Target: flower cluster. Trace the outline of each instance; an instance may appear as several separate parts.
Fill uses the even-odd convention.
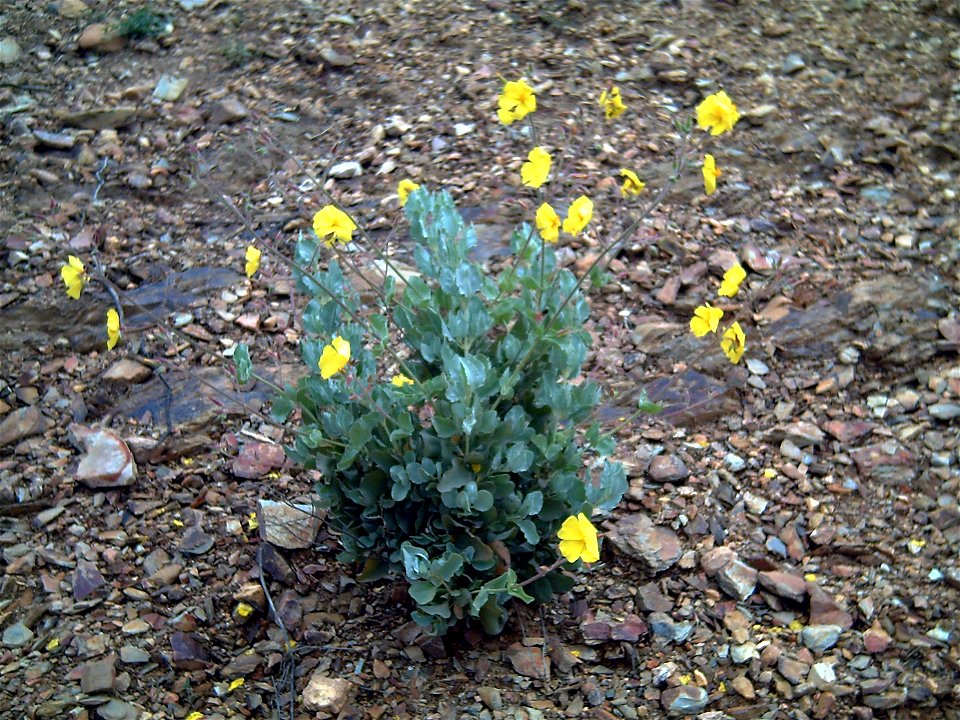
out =
[[[65,290],[68,296],[75,300],[79,299],[85,286],[89,282],[90,278],[82,261],[75,256],[69,255],[66,265],[61,266],[60,274],[65,286]],[[108,350],[112,350],[117,344],[121,336],[121,327],[120,315],[116,309],[110,308],[106,315],[106,329],[107,339],[106,346]]]
[[[698,106],[696,111],[698,128],[710,132],[711,136],[717,136],[731,131],[739,119],[740,115],[735,105],[725,91],[720,91],[705,98]],[[716,166],[716,160],[712,154],[706,153],[703,158],[702,165],[702,173],[705,194],[710,195],[716,191],[717,180],[721,173]]]
[[[694,316],[690,321],[690,328],[695,337],[701,337],[709,333],[717,332],[721,320],[724,314],[723,310],[706,303],[695,309]],[[724,332],[721,339],[721,348],[730,361],[735,364],[739,362],[745,350],[745,335],[739,323],[735,321]],[[718,295],[724,297],[734,297],[739,290],[741,284],[746,277],[746,272],[740,264],[736,264],[725,272]]]

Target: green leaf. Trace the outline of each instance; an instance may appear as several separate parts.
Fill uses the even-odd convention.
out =
[[[474,480],[474,476],[472,472],[468,470],[458,461],[454,461],[454,465],[443,474],[437,486],[437,490],[442,493],[458,490]]]
[[[272,419],[279,423],[285,423],[292,411],[297,407],[295,397],[285,393],[275,397],[272,402],[270,412]]]
[[[517,443],[513,445],[508,449],[506,459],[507,470],[511,472],[524,472],[530,468],[534,458],[533,454],[525,445]]]
[[[463,566],[463,556],[458,553],[447,552],[442,559],[433,563],[432,575],[445,583],[449,583],[453,578],[460,571]]]
[[[586,483],[586,500],[592,507],[609,512],[617,506],[628,488],[625,471],[621,464],[606,461],[597,482],[590,480]]]
[[[250,358],[248,345],[241,343],[236,346],[233,356],[233,360],[237,376],[237,379],[240,384],[244,384],[250,381],[252,373],[252,363]]]
[[[416,603],[421,606],[428,604],[434,599],[438,589],[436,585],[428,581],[422,580],[416,580],[410,583],[409,593]]]
[[[640,394],[638,400],[638,410],[643,413],[656,415],[663,411],[663,405],[650,401],[648,398],[646,389],[643,389]]]

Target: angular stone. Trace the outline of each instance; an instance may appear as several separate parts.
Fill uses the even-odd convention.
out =
[[[268,543],[263,543],[257,551],[257,559],[264,572],[268,575],[284,584],[289,584],[296,578],[292,568],[280,552],[272,545]]]
[[[712,549],[703,554],[700,561],[701,567],[708,577],[713,577],[722,569],[738,558],[737,553],[729,547],[721,546]]]
[[[173,666],[179,669],[192,670],[201,669],[207,665],[209,658],[208,653],[196,638],[183,632],[174,632],[170,638]]]
[[[741,696],[748,700],[755,699],[756,695],[753,685],[746,676],[741,675],[733,678],[730,683],[732,688]]]
[[[806,597],[806,588],[804,578],[781,571],[764,571],[759,573],[759,583],[766,589],[778,596],[795,601],[800,602]]]
[[[907,688],[900,688],[902,689],[893,690],[880,694],[864,695],[862,699],[863,704],[869,708],[885,710],[901,706],[907,701]]]
[[[210,111],[209,121],[213,125],[220,125],[234,123],[244,119],[248,116],[249,112],[236,96],[231,95],[222,99],[213,106]]]
[[[636,598],[637,605],[645,612],[670,612],[673,608],[674,604],[672,600],[664,595],[656,584],[652,583],[648,583],[639,588]]]
[[[807,583],[807,590],[810,596],[810,606],[809,625],[838,625],[844,630],[848,630],[852,627],[853,621],[852,615],[840,607],[831,595],[813,583]]]
[[[793,685],[797,685],[805,679],[809,671],[809,664],[781,655],[777,664],[777,668],[781,675]]]
[[[180,543],[179,548],[182,553],[192,555],[202,555],[209,551],[214,545],[214,538],[205,532],[199,524],[195,524],[186,528]]]
[[[859,420],[847,421],[832,420],[823,423],[823,429],[832,436],[843,443],[849,443],[870,433],[876,424]]]
[[[744,600],[754,593],[757,583],[758,571],[739,560],[735,560],[716,573],[716,578],[721,588],[729,595],[740,600]]]
[[[896,485],[911,483],[916,476],[916,458],[911,452],[892,439],[885,442],[853,450],[850,454],[855,462],[862,477],[880,481],[885,484]]]
[[[544,653],[540,647],[531,647],[525,646],[516,641],[506,649],[505,653],[515,672],[526,677],[542,680],[548,680],[550,676],[550,657]]]
[[[348,701],[354,686],[348,681],[338,678],[326,677],[321,670],[317,670],[312,675],[302,695],[302,701],[305,709],[311,712],[325,712],[334,715],[339,714]]]
[[[121,661],[127,664],[144,664],[150,661],[150,654],[146,651],[138,647],[131,645],[125,645],[120,648],[120,657]]]
[[[807,680],[812,683],[817,688],[822,690],[827,688],[836,682],[836,675],[834,669],[830,664],[821,662],[822,663],[816,663],[812,666]]]
[[[363,170],[361,164],[356,161],[347,161],[336,164],[329,169],[329,176],[338,179],[350,179],[362,176]]]
[[[85,599],[105,584],[105,580],[95,564],[84,560],[79,560],[75,569],[73,579],[73,594],[75,600],[80,601]]]
[[[676,716],[696,714],[706,707],[708,700],[708,695],[705,689],[692,685],[681,685],[676,687],[669,688],[662,693],[660,698],[662,707],[669,715]]]
[[[136,720],[141,715],[136,705],[120,700],[116,698],[112,698],[106,703],[100,706],[97,710],[97,715],[103,720]]]
[[[663,455],[657,455],[651,462],[648,472],[648,476],[653,482],[662,483],[677,483],[689,477],[689,471],[681,459],[674,455],[665,456]]]
[[[821,653],[835,646],[839,639],[842,629],[841,627],[834,625],[808,625],[802,629],[801,634],[802,641],[806,647],[812,651]]]
[[[113,364],[102,376],[104,380],[129,384],[135,384],[144,382],[152,376],[153,371],[140,363],[130,359],[124,358]]]
[[[102,488],[111,489],[133,485],[138,471],[132,454],[122,439],[111,431],[102,429],[96,430],[73,424],[70,428],[70,433],[75,442],[82,443],[87,454],[81,459],[75,474],[76,478],[88,487],[98,489]]]
[[[675,564],[682,556],[682,548],[678,536],[671,529],[655,525],[649,517],[642,513],[635,513],[622,517],[608,532],[607,537],[623,553],[638,560],[646,571],[655,573],[662,572]]]
[[[22,439],[42,432],[45,427],[45,421],[39,410],[33,406],[27,406],[8,414],[0,423],[0,447],[12,444]]]
[[[88,694],[112,691],[116,682],[115,655],[110,655],[102,660],[91,662],[83,666],[80,682],[81,691]]]
[[[8,626],[4,631],[0,642],[4,647],[11,648],[17,648],[22,647],[29,643],[34,637],[34,633],[21,622],[17,622]]]
[[[114,129],[127,126],[135,120],[137,113],[136,108],[129,106],[122,106],[114,108],[99,108],[69,113],[61,117],[64,124],[70,127],[75,127],[83,129],[97,130]]]
[[[875,624],[869,629],[863,632],[863,638],[864,649],[867,653],[874,654],[878,654],[883,652],[888,648],[892,641],[891,637],[879,624]]]
[[[321,516],[313,506],[304,504],[295,505],[285,502],[259,500],[258,507],[259,530],[261,539],[273,545],[287,549],[309,548],[313,543],[320,526]]]
[[[263,657],[258,654],[243,652],[232,659],[221,671],[222,676],[231,678],[248,675],[255,671],[263,662]]]

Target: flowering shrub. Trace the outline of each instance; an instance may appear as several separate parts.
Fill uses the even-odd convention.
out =
[[[477,236],[457,211],[449,194],[402,179],[396,191],[409,225],[417,274],[401,275],[384,253],[370,245],[388,268],[375,309],[363,307],[358,293],[345,278],[341,262],[363,278],[341,247],[363,231],[349,214],[332,202],[315,214],[312,234],[298,239],[293,263],[298,288],[310,298],[302,317],[305,334],[299,349],[310,372],[276,399],[272,412],[281,423],[296,412],[300,423],[288,455],[304,467],[321,471],[317,492],[343,548],[340,560],[363,563],[362,580],[397,574],[408,580],[414,620],[440,634],[462,619],[475,619],[491,634],[502,630],[509,598],[546,600],[574,583],[560,568],[600,560],[598,533],[588,518],[594,510],[612,510],[627,488],[623,467],[608,460],[616,445],[592,418],[600,400],[600,388],[580,375],[591,341],[584,327],[590,312],[580,289],[584,281],[558,265],[554,246],[563,234],[580,235],[593,220],[594,201],[583,194],[570,202],[563,219],[543,195],[554,163],[551,154],[540,145],[531,148],[520,170],[520,185],[536,190],[539,203],[531,225],[525,223],[511,234],[512,265],[493,278],[468,256]],[[504,126],[523,120],[537,109],[536,94],[524,80],[505,82],[496,114]],[[698,126],[715,136],[732,130],[740,114],[724,92],[709,96],[697,109]],[[706,304],[697,308],[689,326],[697,338],[718,331],[724,311]],[[745,335],[736,321],[721,334],[721,350],[736,364],[744,352]],[[610,87],[598,99],[606,120],[613,120],[628,110],[618,88]],[[626,199],[638,197],[647,186],[633,170],[620,169],[620,195]],[[738,264],[725,275],[718,295],[733,298],[746,274]],[[702,166],[705,193],[715,193],[718,174],[713,155],[705,154]],[[233,359],[243,383],[252,375],[248,348],[239,345]],[[687,162],[681,153],[669,182],[649,203],[641,218],[658,204]],[[638,220],[604,248],[585,278],[636,226]],[[260,252],[251,246],[246,255],[248,277],[259,269]],[[339,257],[320,270],[314,265],[323,245]],[[641,393],[639,413],[660,410]],[[77,286],[72,269],[64,269],[68,289]],[[685,142],[693,122],[677,124]]]

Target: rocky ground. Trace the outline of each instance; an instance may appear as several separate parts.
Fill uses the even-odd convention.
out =
[[[950,0],[811,2],[381,2],[186,0],[154,4],[152,16],[137,2],[63,0],[0,6],[0,235],[4,260],[0,293],[0,716],[14,718],[220,718],[337,715],[343,718],[649,718],[688,714],[709,718],[960,717],[960,364],[958,173],[960,169],[960,12]],[[627,163],[655,187],[669,170],[674,116],[723,86],[745,115],[733,133],[707,145],[723,170],[718,194],[704,197],[695,171],[640,228],[614,263],[612,281],[591,297],[596,346],[587,371],[609,389],[604,416],[614,425],[641,387],[667,404],[665,414],[632,423],[621,432],[620,453],[632,476],[628,497],[604,525],[603,557],[568,595],[540,612],[521,607],[501,639],[463,632],[439,642],[408,623],[406,589],[400,584],[358,585],[355,568],[335,563],[336,541],[309,512],[311,477],[283,462],[281,429],[257,415],[269,393],[257,386],[238,396],[217,357],[243,340],[281,380],[296,372],[297,304],[285,268],[268,258],[252,283],[241,272],[251,231],[287,247],[321,201],[307,175],[314,174],[382,240],[402,222],[393,188],[402,177],[449,188],[480,232],[480,255],[495,268],[503,261],[505,232],[532,208],[516,181],[528,140],[494,122],[500,80],[524,75],[538,88],[541,139],[573,156],[557,193],[595,197],[598,218],[586,241],[560,250],[579,269],[625,223],[614,176]],[[735,257],[750,270],[743,292],[725,307],[747,328],[747,358],[736,368],[688,334],[685,323]],[[115,352],[103,351],[106,293],[91,285],[78,302],[64,297],[58,269],[70,252],[90,261],[95,250],[125,297],[125,338]],[[613,82],[620,86],[630,111],[614,124],[593,123],[595,94]],[[216,200],[229,196],[240,216]]]

